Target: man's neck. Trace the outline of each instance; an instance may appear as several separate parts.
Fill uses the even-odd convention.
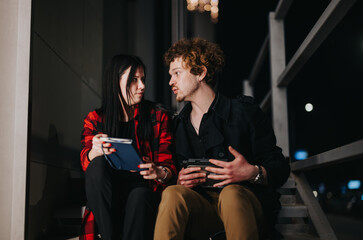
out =
[[[212,103],[216,95],[212,88],[208,86],[205,86],[205,87],[198,89],[193,98],[193,99],[190,100],[192,107],[192,114],[201,115],[202,115],[208,112],[208,110]]]

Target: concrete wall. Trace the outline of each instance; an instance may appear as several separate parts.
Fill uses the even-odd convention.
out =
[[[189,22],[190,20],[189,27],[189,31],[190,37],[199,37],[207,40],[212,42],[216,42],[215,32],[216,24],[214,24],[211,20],[211,18],[209,12],[205,12],[201,13],[197,11],[192,11],[194,12],[188,12],[189,16]]]
[[[161,36],[156,36],[156,29],[155,14],[156,8],[160,8],[160,2],[147,0],[134,0],[130,1],[110,0],[105,2],[105,9],[104,24],[104,62],[108,61],[113,55],[121,53],[136,55],[140,57],[145,64],[147,69],[146,89],[145,98],[152,100],[156,99],[157,86],[155,84],[156,72],[155,67],[161,67],[154,62],[157,61],[162,62],[162,58],[158,59],[155,58],[156,53],[155,48],[157,38],[161,38]]]
[[[31,66],[31,89],[30,156],[28,216],[28,239],[35,239],[48,231],[55,209],[67,204],[67,184],[70,178],[80,177],[81,172],[79,163],[80,137],[83,119],[88,112],[99,106],[101,93],[101,82],[103,59],[103,0],[52,0],[34,0],[32,8],[32,43]]]
[[[100,106],[101,96],[101,82],[103,67],[112,55],[120,53],[126,53],[138,55],[143,59],[148,69],[147,98],[153,100],[155,94],[153,81],[154,69],[154,2],[146,0],[125,1],[113,0],[106,1],[98,0],[33,0],[32,17],[31,92],[31,116],[29,190],[27,235],[28,239],[33,239],[51,232],[51,222],[56,211],[69,203],[69,179],[82,177],[79,161],[80,141],[83,120],[87,113]]]
[[[0,91],[0,131],[1,135],[0,140],[0,214],[0,238],[12,240],[24,239],[24,229],[26,177],[27,145],[28,117],[28,97],[29,75],[30,33],[31,0],[13,0],[11,1],[0,1]]]
[[[83,119],[89,111],[100,106],[102,70],[106,60],[116,53],[128,53],[138,55],[143,59],[148,69],[147,92],[146,97],[154,101],[158,87],[154,79],[163,74],[154,68],[162,68],[161,52],[156,58],[156,45],[159,50],[164,51],[165,40],[159,41],[158,37],[165,38],[163,27],[157,25],[155,18],[160,22],[162,18],[156,15],[156,11],[162,12],[156,2],[145,0],[75,0],[13,0],[0,2],[0,70],[1,74],[0,89],[1,129],[0,148],[1,152],[0,185],[0,233],[1,239],[37,239],[48,231],[55,211],[68,202],[67,195],[69,191],[69,179],[82,177],[79,161],[80,139]]]

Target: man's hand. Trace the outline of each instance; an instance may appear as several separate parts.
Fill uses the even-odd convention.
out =
[[[220,180],[221,182],[214,184],[213,187],[217,187],[224,186],[228,184],[233,183],[245,181],[254,178],[258,173],[258,169],[253,165],[249,164],[243,155],[230,146],[229,145],[229,150],[235,158],[233,161],[229,162],[219,161],[221,160],[210,159],[211,163],[222,168],[210,167],[206,167],[206,170],[213,173],[215,173],[218,175],[210,174],[209,173],[208,178],[216,180]]]
[[[178,177],[177,184],[182,185],[186,187],[192,188],[206,181],[206,174],[205,172],[201,172],[200,173],[201,169],[200,167],[191,167],[189,168],[183,168],[179,173]]]

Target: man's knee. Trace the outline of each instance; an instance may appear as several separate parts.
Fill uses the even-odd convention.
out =
[[[221,192],[219,198],[218,206],[220,214],[223,212],[228,215],[228,214],[247,215],[253,215],[259,218],[263,215],[262,208],[260,203],[256,196],[250,190],[243,186],[234,184],[235,185],[230,185],[225,187]]]
[[[165,200],[173,202],[185,201],[184,200],[190,193],[190,191],[194,191],[190,189],[181,185],[173,185],[168,187],[163,191],[162,195],[162,199]]]
[[[228,207],[233,209],[237,206],[246,204],[250,204],[251,198],[255,198],[255,197],[251,191],[240,185],[233,184],[225,187],[221,192],[219,198],[219,203],[220,207]]]
[[[195,199],[197,193],[193,190],[189,188],[179,185],[173,185],[168,187],[163,191],[161,200],[160,207],[166,209],[173,210],[180,209],[178,210],[185,209],[183,210],[189,209],[191,208]]]

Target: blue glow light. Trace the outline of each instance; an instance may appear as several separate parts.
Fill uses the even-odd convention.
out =
[[[341,188],[341,192],[343,195],[346,194],[347,190],[347,187],[346,186],[342,186]]]
[[[306,150],[297,150],[294,155],[295,159],[298,160],[303,160],[307,158],[308,156],[308,154]]]
[[[325,192],[325,184],[324,183],[320,183],[318,187],[318,191],[321,195],[322,194]]]
[[[361,196],[361,200],[363,201],[363,193]]]
[[[359,180],[350,180],[347,185],[349,190],[350,188],[351,190],[355,189],[359,189],[361,185],[361,181]]]

